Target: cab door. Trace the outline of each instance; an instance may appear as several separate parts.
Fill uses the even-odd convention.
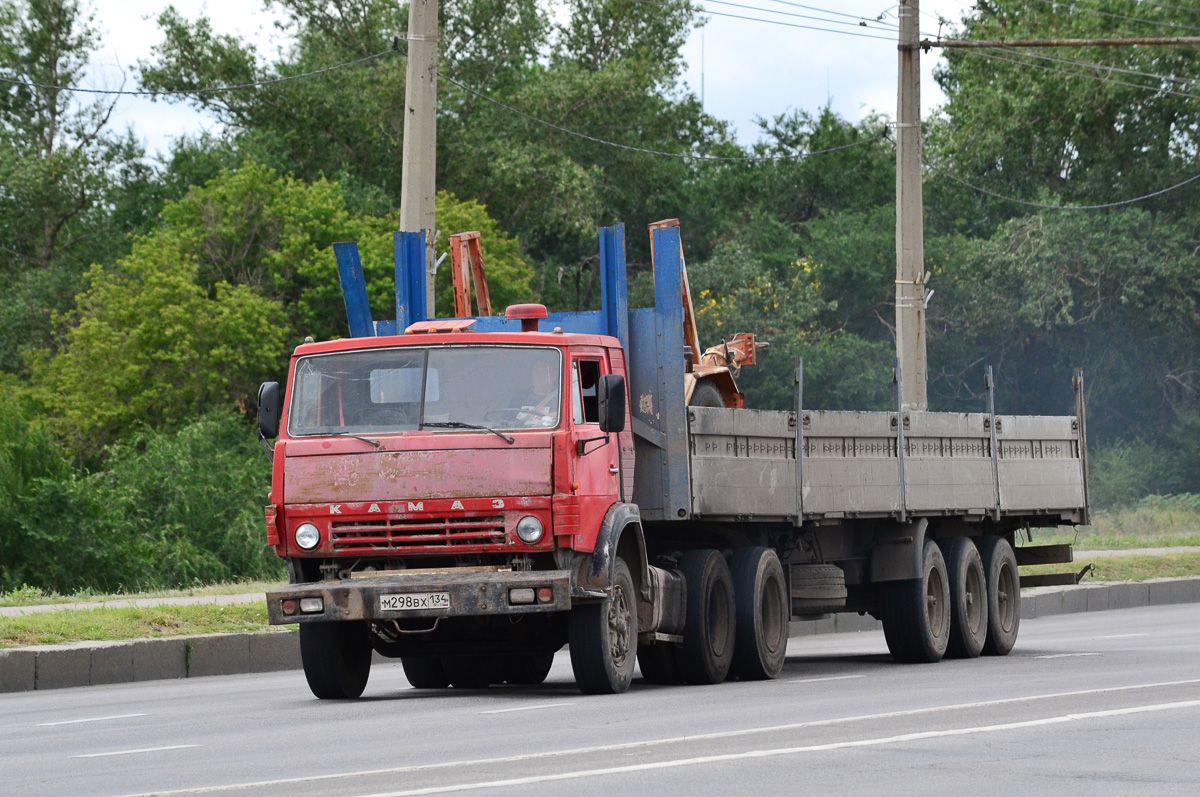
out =
[[[583,528],[597,529],[609,507],[620,498],[619,440],[617,433],[606,435],[600,431],[597,392],[599,377],[606,372],[603,354],[599,351],[594,355],[581,353],[573,356],[570,367],[570,386],[569,409],[571,420],[570,439],[574,463],[572,485],[579,502],[580,518]]]

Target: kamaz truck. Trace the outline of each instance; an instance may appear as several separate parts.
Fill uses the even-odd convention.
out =
[[[336,246],[352,337],[300,345],[292,356],[285,390],[269,382],[259,392],[259,433],[273,443],[273,474],[266,520],[268,541],[287,562],[290,584],[267,594],[270,623],[298,625],[305,676],[319,698],[356,698],[364,691],[374,654],[400,659],[412,686],[431,689],[542,682],[556,652],[567,644],[576,682],[584,693],[620,693],[629,688],[637,661],[645,681],[663,684],[773,678],[783,667],[791,621],[851,611],[880,619],[892,657],[904,663],[1008,653],[1016,641],[1020,617],[1020,564],[1071,562],[1070,546],[1014,545],[1034,529],[1088,522],[1087,468],[1082,376],[1074,375],[1075,412],[1063,417],[997,415],[991,405],[973,413],[912,412],[899,403],[892,412],[827,411],[804,406],[802,364],[796,370],[794,408],[784,412],[746,409],[734,377],[762,345],[746,334],[699,351],[677,221],[651,224],[655,306],[628,309],[623,227],[601,229],[602,308],[592,312],[549,314],[541,304],[515,305],[494,316],[487,299],[477,235],[453,236],[456,319],[426,318],[424,233],[397,233],[397,320],[372,321],[356,247]],[[1035,577],[1041,583],[1075,581],[1067,574]],[[469,311],[471,270],[480,311]]]

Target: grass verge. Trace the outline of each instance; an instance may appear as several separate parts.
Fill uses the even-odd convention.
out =
[[[162,606],[138,608],[105,608],[66,610],[0,618],[0,648],[55,644],[85,641],[104,641],[151,638],[195,634],[259,632],[270,630],[267,620],[265,604],[256,602],[247,604]]]
[[[1200,546],[1200,494],[1184,494],[1172,496],[1151,496],[1143,499],[1133,506],[1096,512],[1091,525],[1076,529],[1063,527],[1056,531],[1035,533],[1035,544],[1074,543],[1077,551],[1190,546]]]
[[[100,593],[88,590],[68,595],[45,591],[39,588],[26,586],[0,594],[0,607],[14,607],[46,604],[100,602],[114,600],[125,600],[224,595],[265,592],[282,585],[277,581],[240,581],[220,583],[185,589],[159,590],[119,593]]]
[[[1025,575],[1064,572],[1070,570],[1077,572],[1090,563],[1093,567],[1081,582],[1084,584],[1102,582],[1143,581],[1158,578],[1173,578],[1200,575],[1200,553],[1178,553],[1155,556],[1087,557],[1085,552],[1078,552],[1075,561],[1069,565],[1043,565],[1020,567],[1020,573]]]

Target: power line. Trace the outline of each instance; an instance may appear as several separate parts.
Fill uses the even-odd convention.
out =
[[[618,143],[596,137],[541,119],[495,99],[440,72],[439,77],[449,83],[491,104],[545,127],[591,142],[623,150],[659,156],[692,160],[726,162],[772,162],[800,160],[816,155],[821,155],[865,145],[888,137],[885,132],[871,138],[827,149],[792,155],[768,156],[712,156],[695,154],[667,152]]]
[[[848,31],[823,28],[778,20],[771,20],[713,11],[703,7],[700,12],[707,15],[739,19],[796,28],[853,36],[886,41],[894,41],[892,38]]]
[[[1060,8],[1071,11],[1078,10],[1105,17],[1143,23],[1157,26],[1193,30],[1200,30],[1200,26],[1185,25],[1177,23],[1111,13],[1076,3],[1065,3],[1060,0],[1035,0],[1043,5]]]
[[[888,23],[871,20],[861,17],[851,17],[858,21],[850,22],[791,12],[781,11],[731,2],[724,0],[705,0],[705,2],[783,16],[820,21],[830,24],[869,28],[869,24],[878,24],[885,27],[889,26],[895,28],[895,23]]]
[[[815,11],[827,14],[861,20],[871,20],[871,17],[835,11],[829,9],[792,2],[788,0],[763,0],[766,2],[772,2],[781,5]],[[875,17],[875,21],[879,21],[879,17]]]
[[[1133,204],[1171,192],[1200,179],[1200,174],[1195,175],[1169,187],[1135,198],[1109,203],[1093,205],[1057,205],[1032,202],[1003,195],[972,184],[936,167],[926,164],[930,170],[940,175],[977,192],[1010,202],[1022,205],[1041,209],[1058,210],[1092,210],[1105,209]]]
[[[1124,81],[1078,71],[1065,71],[1065,74],[1111,84],[1118,85],[1193,99],[1200,99],[1200,95],[1192,94],[1175,90]],[[1035,68],[1050,71],[1057,71],[1064,72],[1053,67],[1043,65],[987,53],[981,50],[966,50],[981,57],[991,60],[1003,61],[1022,66]]]
[[[0,76],[0,81],[15,85],[50,90],[106,95],[157,96],[190,95],[229,92],[284,83],[311,77],[359,65],[386,56],[401,54],[395,42],[392,49],[347,62],[296,75],[242,84],[209,88],[199,88],[176,90],[105,90],[41,84]]]
[[[1117,73],[1148,77],[1172,83],[1183,84],[1195,83],[1198,78],[1182,78],[1130,69],[1113,65],[1078,60],[1047,55],[1034,52],[1026,52],[1013,49],[1004,51],[1017,55],[1025,56],[1042,60],[1104,70]]]

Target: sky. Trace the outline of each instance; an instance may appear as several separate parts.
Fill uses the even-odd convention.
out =
[[[688,66],[683,78],[694,93],[702,94],[707,112],[730,122],[743,145],[758,139],[755,117],[768,118],[795,110],[817,111],[828,102],[834,111],[854,122],[875,111],[894,118],[896,107],[896,5],[894,0],[788,0],[701,0],[712,14],[702,28],[691,32],[683,53]],[[164,0],[94,0],[95,21],[103,37],[88,87],[105,88],[136,88],[135,65],[151,57],[151,48],[163,39],[154,20],[169,4]],[[167,153],[175,136],[220,129],[215,119],[185,103],[122,96],[112,119],[117,130],[130,125],[150,153]],[[283,17],[276,11],[264,10],[260,0],[176,0],[175,6],[187,17],[209,16],[217,33],[238,35],[253,42],[261,55],[268,55],[285,42],[274,23]],[[921,0],[921,33],[936,35],[939,15],[955,23],[970,4],[964,0]],[[926,115],[945,100],[932,78],[938,50],[922,55],[922,108]],[[773,20],[785,25],[722,16],[718,13]],[[787,25],[806,25],[827,30],[810,30]],[[869,23],[868,27],[858,26],[859,18]]]

